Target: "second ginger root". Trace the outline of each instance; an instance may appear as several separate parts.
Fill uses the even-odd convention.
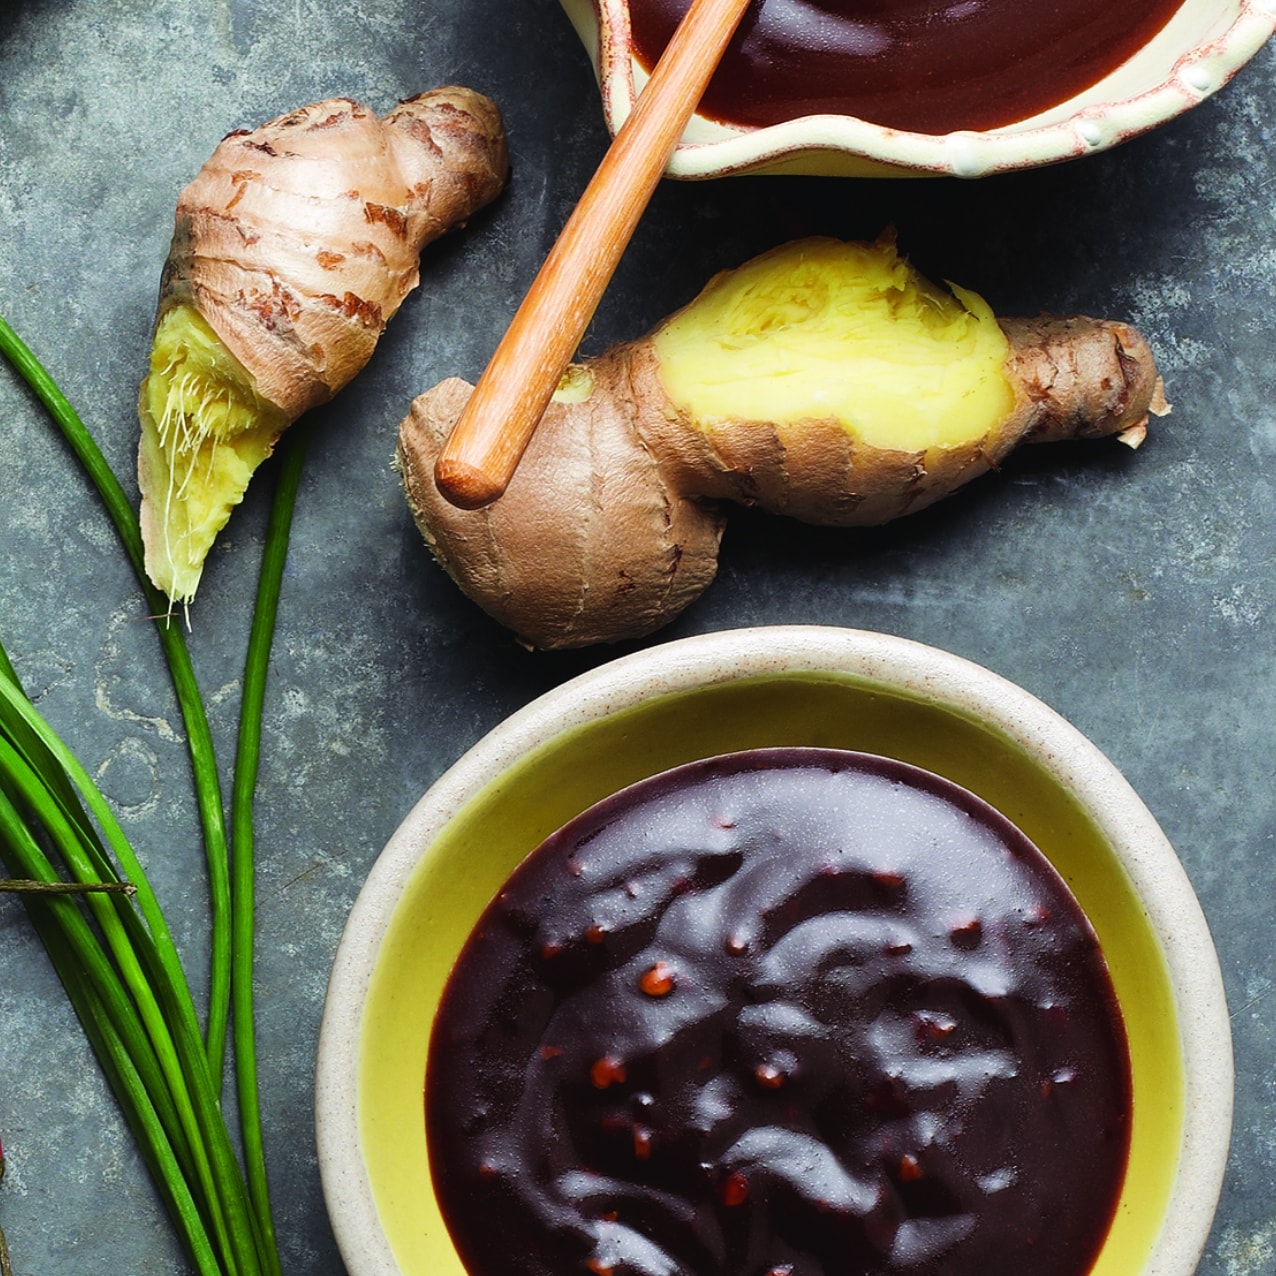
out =
[[[724,520],[719,501],[731,500],[821,525],[874,525],[923,508],[997,465],[1018,444],[1118,434],[1137,445],[1150,412],[1165,410],[1159,379],[1146,341],[1128,325],[1079,317],[998,321],[979,297],[960,289],[941,291],[916,274],[886,237],[871,245],[819,239],[790,243],[712,280],[698,297],[648,336],[569,369],[506,494],[487,510],[462,511],[447,503],[433,484],[433,463],[473,388],[455,378],[418,397],[400,428],[398,459],[413,516],[438,560],[470,597],[532,647],[563,648],[644,636],[671,620],[713,580]]]

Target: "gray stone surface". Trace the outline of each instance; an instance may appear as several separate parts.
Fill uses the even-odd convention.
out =
[[[693,294],[711,270],[800,233],[874,236],[887,222],[926,271],[979,288],[1002,313],[1072,310],[1132,318],[1150,335],[1176,408],[1137,455],[1110,444],[1030,453],[941,507],[880,532],[826,532],[744,514],[732,519],[717,584],[662,637],[769,621],[847,624],[910,636],[977,660],[1035,692],[1092,737],[1130,777],[1179,850],[1214,929],[1233,1012],[1239,1084],[1232,1162],[1201,1276],[1276,1273],[1276,1067],[1273,1045],[1276,688],[1272,502],[1276,473],[1276,47],[1269,47],[1221,94],[1158,133],[1078,164],[970,184],[757,179],[661,189],[588,338],[589,349],[642,330]],[[389,466],[395,427],[413,394],[452,372],[476,376],[605,144],[590,70],[554,0],[331,4],[310,0],[6,0],[0,11],[0,310],[49,365],[131,492],[135,397],[176,194],[224,132],[333,93],[382,107],[421,88],[457,80],[493,93],[507,112],[515,175],[503,203],[427,253],[427,281],[399,315],[364,379],[314,416],[272,667],[259,802],[259,1001],[267,1139],[288,1276],[341,1272],[320,1194],[311,1127],[312,1066],[325,979],[348,908],[379,849],[419,793],[480,734],[537,694],[614,654],[530,655],[466,602],[426,557]],[[35,700],[97,778],[146,857],[192,970],[200,972],[206,913],[181,726],[138,589],[93,495],[31,395],[0,368],[0,636]],[[0,1135],[10,1159],[0,1209],[19,1276],[180,1272],[185,1264],[63,996],[18,905],[0,897]],[[218,544],[192,617],[191,645],[225,765],[231,760],[244,644],[271,482],[265,474]]]

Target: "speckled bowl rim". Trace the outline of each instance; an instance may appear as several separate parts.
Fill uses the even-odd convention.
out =
[[[362,1013],[384,936],[418,861],[447,825],[489,782],[538,747],[570,730],[652,698],[743,679],[797,673],[847,673],[920,697],[1000,730],[1067,788],[1087,812],[1129,875],[1165,957],[1180,1021],[1185,1087],[1181,1161],[1159,1240],[1141,1276],[1190,1276],[1201,1255],[1219,1198],[1230,1140],[1234,1083],[1230,1023],[1218,960],[1201,907],[1173,848],[1137,794],[1101,751],[1057,713],[1022,688],[975,663],[908,639],[853,629],[795,625],[721,631],[661,644],[611,661],[544,694],[494,728],[443,774],[413,808],[378,857],[350,914],[333,966],[321,1026],[317,1065],[315,1111],[319,1169],[332,1226],[350,1276],[398,1276],[399,1270],[382,1227],[361,1151],[357,1096]]]
[[[756,172],[843,172],[855,176],[945,175],[970,178],[1052,164],[1105,150],[1173,119],[1219,90],[1276,32],[1276,0],[1240,0],[1237,16],[1227,29],[1182,51],[1168,76],[1133,95],[1093,101],[1080,94],[1077,107],[1058,120],[1046,111],[1040,127],[1018,124],[994,130],[930,135],[888,128],[843,115],[810,115],[765,128],[732,129],[698,120],[676,149],[667,170],[671,178],[702,179]],[[591,57],[600,85],[604,117],[613,134],[628,116],[645,75],[633,57],[627,0],[560,0]],[[710,140],[700,140],[706,132],[717,134]]]

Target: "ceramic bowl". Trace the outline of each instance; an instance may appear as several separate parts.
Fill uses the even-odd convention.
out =
[[[694,116],[670,163],[670,177],[707,178],[753,172],[870,177],[933,175],[973,177],[1054,163],[1106,149],[1175,117],[1219,89],[1260,48],[1276,28],[1276,0],[1184,0],[1176,15],[1139,53],[1086,92],[1028,119],[988,131],[927,135],[882,127],[844,115],[811,115],[766,128],[737,128]],[[604,116],[614,133],[627,116],[647,75],[632,54],[627,0],[560,0],[592,59],[601,88]]]
[[[696,758],[767,745],[829,745],[896,757],[939,774],[977,793],[1029,834],[1066,879],[1098,932],[1127,1024],[1134,1080],[1133,1149],[1114,1224],[1092,1276],[1190,1276],[1202,1251],[1221,1186],[1231,1123],[1232,1073],[1229,1024],[1217,959],[1198,903],[1171,847],[1140,799],[1099,751],[1048,707],[1009,682],[960,658],[901,639],[852,630],[796,626],[730,631],[660,645],[601,666],[534,701],[483,738],[425,794],[387,845],[352,910],[334,965],[322,1026],[317,1083],[317,1135],[324,1188],[333,1227],[350,1276],[464,1276],[432,1195],[421,1103],[433,1011],[453,961],[479,914],[517,863],[555,829],[596,801],[634,781]]]

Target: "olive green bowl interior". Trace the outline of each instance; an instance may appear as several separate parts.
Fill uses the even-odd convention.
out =
[[[452,963],[479,914],[517,863],[552,831],[599,799],[639,779],[695,758],[759,746],[802,745],[848,748],[894,757],[933,771],[981,795],[1028,834],[1062,873],[1092,921],[1108,960],[1129,1034],[1134,1080],[1133,1139],[1125,1189],[1094,1276],[1188,1276],[1196,1266],[1217,1201],[1229,1138],[1232,1096],[1230,1033],[1217,961],[1203,916],[1174,852],[1139,799],[1103,755],[1041,702],[987,671],[942,652],[883,635],[814,627],[782,627],[704,635],[614,661],[542,697],[488,735],[425,795],[384,850],[352,912],[333,971],[321,1035],[316,1106],[321,1171],[333,1226],[350,1276],[464,1276],[431,1190],[421,1097],[433,1013]]]

